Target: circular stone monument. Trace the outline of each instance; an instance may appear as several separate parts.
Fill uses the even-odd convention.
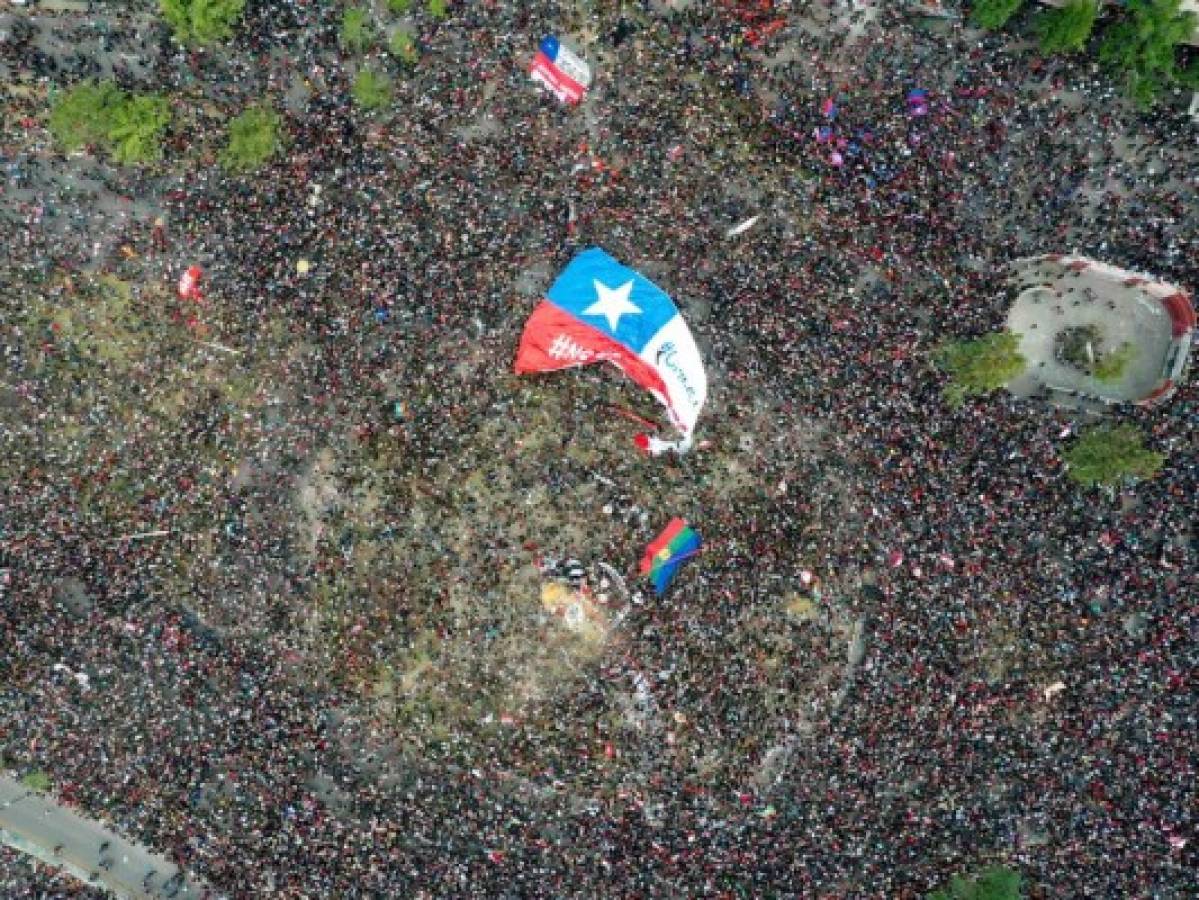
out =
[[[1007,387],[1016,396],[1047,394],[1055,404],[1080,407],[1129,402],[1152,405],[1168,399],[1185,370],[1197,318],[1189,295],[1178,287],[1083,257],[1053,254],[1016,261],[1012,268],[1019,292],[1009,310],[1007,328],[1020,336],[1020,351],[1028,362],[1026,371]]]

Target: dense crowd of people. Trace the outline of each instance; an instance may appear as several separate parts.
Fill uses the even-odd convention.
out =
[[[373,56],[394,77],[394,103],[376,115],[354,108],[349,87],[362,60],[338,45],[335,3],[254,2],[229,48],[185,53],[152,26],[112,31],[115,48],[141,60],[117,78],[177,98],[206,95],[228,114],[267,97],[285,114],[287,145],[263,172],[235,177],[212,165],[201,115],[173,143],[162,171],[105,174],[75,213],[61,189],[68,167],[39,127],[5,123],[6,188],[26,199],[7,211],[0,425],[0,548],[9,580],[0,589],[0,755],[10,770],[46,772],[59,798],[172,858],[224,896],[919,896],[955,874],[999,860],[1021,871],[1034,897],[1185,897],[1194,889],[1195,759],[1197,391],[1185,383],[1166,407],[1115,409],[1168,457],[1158,477],[1116,492],[1080,489],[1063,476],[1061,452],[1083,422],[1078,415],[996,394],[950,409],[927,353],[943,340],[1002,328],[1011,259],[1069,249],[1187,286],[1199,284],[1194,126],[1169,106],[1138,114],[1087,61],[1051,61],[951,20],[933,26],[891,3],[867,19],[858,4],[642,4],[625,19],[581,17],[569,3],[453,3],[446,21],[414,14],[421,57],[411,68]],[[667,461],[636,458],[604,400],[634,395],[596,372],[533,382],[553,420],[534,436],[529,385],[507,374],[520,329],[538,295],[576,250],[597,245],[649,275],[675,298],[704,350],[713,389],[692,456]],[[493,663],[512,624],[504,592],[544,551],[633,566],[638,548],[676,510],[704,535],[705,549],[664,598],[629,607],[606,650],[500,723],[481,707],[508,694]],[[134,303],[161,302],[161,328],[120,327],[141,355],[73,354],[59,319],[27,316],[30,293],[67,306],[95,275],[167,284],[192,263],[205,268],[203,304],[138,292]],[[411,650],[417,634],[468,649],[458,669],[432,651],[449,715],[383,714],[358,677]],[[541,34],[581,35],[597,81],[580,108],[563,107],[528,81],[527,64]],[[856,623],[865,654],[842,684],[846,632],[779,612],[800,569],[819,573],[830,618]],[[206,385],[160,414],[168,368],[203,353],[195,368],[248,383],[242,396]],[[5,64],[63,84],[79,74],[26,44],[6,47]],[[88,200],[131,198],[103,235],[69,225]],[[382,467],[375,532],[359,529],[368,466]],[[312,635],[312,609],[344,603],[335,641]],[[619,704],[631,692],[654,709],[631,729]],[[521,509],[546,492],[558,514],[537,522]],[[38,877],[0,857],[0,887]],[[476,471],[495,487],[490,507],[466,489]],[[759,212],[759,225],[733,241],[723,231]],[[65,35],[94,27],[83,18],[54,20]],[[370,542],[388,565],[369,568],[358,546]],[[486,612],[461,610],[459,596],[485,597]],[[572,544],[552,531],[571,518]]]

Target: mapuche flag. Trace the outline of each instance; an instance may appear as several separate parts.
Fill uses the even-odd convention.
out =
[[[640,574],[648,576],[658,596],[663,594],[682,562],[698,553],[701,546],[701,540],[698,534],[680,518],[673,518],[660,534],[647,547],[640,564]]]
[[[559,276],[525,325],[515,363],[516,374],[550,371],[604,361],[612,363],[664,404],[672,422],[688,442],[707,394],[707,377],[695,340],[669,296],[649,279],[621,264],[601,249],[591,248],[577,255]]]

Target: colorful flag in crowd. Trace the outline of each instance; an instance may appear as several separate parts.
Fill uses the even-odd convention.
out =
[[[642,448],[656,455],[667,450],[685,451],[690,445],[692,433],[707,393],[707,376],[694,338],[669,296],[650,280],[623,265],[601,249],[591,248],[577,255],[562,272],[525,325],[514,365],[517,374],[543,372],[600,362],[612,363],[663,403],[673,424],[682,432],[682,441],[672,443],[641,435],[637,442]]]
[[[907,95],[907,107],[910,115],[915,117],[924,116],[929,112],[929,99],[927,90],[923,89],[911,89]]]
[[[555,36],[546,36],[541,42],[530,69],[530,76],[551,91],[560,101],[573,104],[580,102],[591,82],[592,77],[589,65],[576,54],[561,44]]]
[[[202,297],[200,285],[203,278],[203,272],[200,266],[194,265],[186,269],[180,278],[177,287],[178,296],[182,299],[194,300],[199,301]]]
[[[681,563],[698,553],[701,546],[701,540],[698,534],[680,518],[673,518],[659,535],[647,547],[640,564],[640,573],[649,577],[657,595],[664,593]]]

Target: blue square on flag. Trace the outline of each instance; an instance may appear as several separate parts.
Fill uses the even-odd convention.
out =
[[[635,271],[622,265],[602,250],[594,248],[577,255],[549,289],[547,296],[550,301],[638,354],[667,322],[678,314],[674,304],[662,289]]]

